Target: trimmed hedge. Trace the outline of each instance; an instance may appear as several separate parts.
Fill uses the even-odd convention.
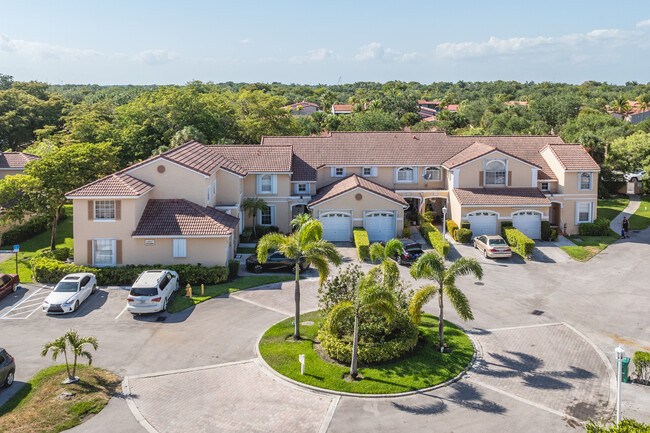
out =
[[[359,260],[363,261],[369,257],[369,248],[370,244],[367,232],[364,228],[355,228],[353,231],[354,240],[358,255]]]
[[[408,226],[405,226],[402,233],[402,237],[405,238],[410,238],[412,233],[412,230],[410,225],[406,225]]]
[[[471,230],[467,228],[459,228],[461,229],[457,230],[456,236],[456,240],[461,243],[468,243],[470,242],[472,238],[472,234],[473,234]]]
[[[456,232],[459,228],[457,224],[452,220],[450,219],[446,221],[446,223],[447,231],[451,234],[454,240],[456,240]]]
[[[195,285],[203,284],[210,285],[217,284],[227,281],[229,271],[227,266],[220,266],[206,267],[199,265],[182,264],[178,265],[128,265],[116,267],[110,267],[96,268],[65,263],[46,257],[35,257],[30,262],[32,268],[33,278],[38,282],[55,284],[68,273],[89,272],[96,274],[98,285],[104,286],[108,285],[129,286],[133,283],[139,274],[146,270],[157,269],[168,269],[179,273],[179,281],[182,286],[188,284]]]
[[[253,242],[260,239],[265,235],[272,232],[281,232],[277,226],[264,226],[256,225],[255,230],[257,235],[257,239],[254,236],[252,227],[248,227],[243,230],[240,236],[240,242],[245,243]]]
[[[541,221],[541,239],[545,241],[550,241],[551,239],[551,231],[550,222],[548,221]]]
[[[438,229],[429,223],[421,224],[421,228],[423,236],[429,243],[433,248],[437,250],[440,255],[447,256],[449,253],[450,246],[448,241],[443,241],[442,235]]]
[[[556,241],[558,238],[558,230],[555,228],[551,228],[550,231],[550,240],[552,241]]]
[[[579,224],[579,235],[586,236],[605,236],[609,235],[610,231],[610,220],[603,218],[597,218],[594,222],[590,223],[583,223]]]
[[[401,338],[380,342],[374,342],[372,343],[360,341],[358,345],[358,363],[365,364],[385,362],[397,359],[410,352],[417,346],[419,332],[418,327],[414,322],[409,320],[410,323],[400,336]],[[347,339],[344,340],[325,329],[326,326],[318,332],[318,338],[322,347],[329,356],[341,362],[347,363],[351,362],[352,352],[352,341]]]
[[[535,242],[513,227],[503,226],[502,229],[502,236],[510,246],[513,250],[523,257],[528,258],[531,256],[535,246]]]
[[[3,234],[1,244],[2,246],[19,244],[23,241],[31,238],[48,230],[53,219],[48,216],[37,216],[30,219],[30,220],[19,226],[13,227]],[[64,208],[63,207],[59,218],[59,222],[63,221],[67,216]]]
[[[633,358],[633,364],[634,364],[638,380],[643,382],[647,385],[650,380],[650,353],[642,351],[635,351]]]
[[[469,229],[470,229],[470,223],[468,222],[461,222],[460,228]]]
[[[228,280],[231,281],[238,277],[240,266],[240,261],[238,260],[229,260],[228,263]]]

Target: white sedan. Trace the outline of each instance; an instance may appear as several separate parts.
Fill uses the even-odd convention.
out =
[[[68,313],[76,311],[79,307],[90,295],[96,291],[97,284],[95,275],[91,273],[77,273],[67,275],[59,282],[45,300],[42,307],[44,312],[59,314]]]

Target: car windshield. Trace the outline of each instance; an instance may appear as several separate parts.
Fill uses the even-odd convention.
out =
[[[133,287],[130,292],[131,295],[136,296],[154,296],[158,294],[158,290],[156,287],[150,288],[139,288]]]
[[[502,239],[490,239],[489,242],[490,245],[506,245],[506,242]]]
[[[58,283],[54,290],[54,292],[76,292],[78,287],[78,283],[76,282],[62,282]]]
[[[418,245],[408,245],[404,247],[405,252],[406,251],[421,251],[421,247]]]

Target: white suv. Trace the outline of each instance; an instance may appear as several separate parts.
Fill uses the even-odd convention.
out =
[[[644,177],[646,173],[645,169],[640,171],[632,173],[626,173],[624,177],[629,182],[637,182],[641,181]]]
[[[134,314],[153,313],[163,311],[167,308],[168,303],[172,296],[179,289],[178,275],[176,272],[168,270],[151,270],[141,273],[133,284],[129,295],[127,298],[127,311]]]

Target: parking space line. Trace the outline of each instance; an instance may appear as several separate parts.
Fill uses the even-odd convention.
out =
[[[29,295],[0,316],[0,319],[9,318],[5,316],[7,316],[11,313],[16,309],[25,303],[33,297],[42,290],[46,288],[46,286],[42,286]],[[37,298],[35,299],[39,299],[41,298]],[[23,313],[19,313],[17,314],[21,314]],[[34,300],[33,298],[32,301]]]
[[[13,308],[13,311],[15,311],[27,308],[32,308],[34,307],[42,304],[42,300],[39,300],[38,302],[26,305],[22,305],[19,307],[17,307]]]
[[[116,316],[114,320],[116,320],[126,311],[128,306],[125,306],[123,310]]]

